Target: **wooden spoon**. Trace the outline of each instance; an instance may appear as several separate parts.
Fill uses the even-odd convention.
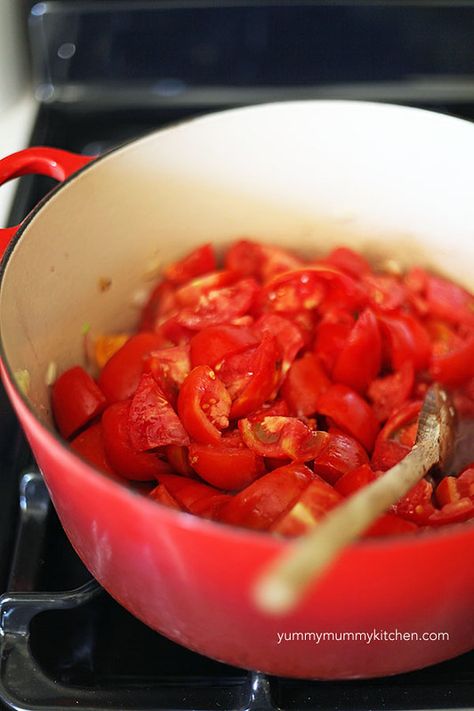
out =
[[[321,575],[340,553],[415,485],[436,465],[443,469],[452,453],[455,429],[455,411],[446,393],[440,386],[435,384],[427,392],[420,415],[415,445],[406,457],[376,480],[346,500],[330,512],[321,523],[293,544],[291,548],[269,566],[258,581],[254,590],[255,603],[264,611],[274,613],[285,613],[295,606],[309,585]]]

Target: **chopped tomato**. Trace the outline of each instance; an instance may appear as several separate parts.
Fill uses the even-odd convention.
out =
[[[314,351],[330,375],[337,360],[345,345],[354,325],[355,321],[352,315],[345,311],[337,310],[325,315],[316,328],[316,332],[314,346]]]
[[[400,279],[395,276],[384,274],[371,274],[369,273],[362,276],[362,283],[363,287],[366,292],[370,305],[377,310],[389,312],[399,309],[406,299],[407,295],[405,288]]]
[[[157,333],[142,332],[131,337],[110,359],[103,368],[99,377],[99,385],[110,403],[130,398],[136,390],[143,371],[145,359],[153,351],[162,348],[162,339]]]
[[[434,509],[432,502],[433,492],[433,487],[426,479],[422,479],[403,497],[399,501],[393,508],[394,513],[403,518],[414,522],[420,525],[426,524],[433,513]]]
[[[474,299],[472,295],[460,286],[438,276],[426,274],[426,297],[430,313],[434,317],[456,324],[467,324],[474,325]]]
[[[376,479],[377,477],[368,464],[363,464],[363,465],[344,474],[335,482],[335,488],[342,496],[349,496],[367,485]]]
[[[176,291],[174,286],[168,282],[164,281],[158,283],[149,295],[148,300],[142,312],[141,318],[138,331],[153,331],[158,323],[160,323],[166,314],[172,313],[176,308]]]
[[[372,450],[379,428],[378,422],[373,411],[366,401],[355,391],[342,384],[333,385],[321,396],[318,407],[318,412],[327,417],[339,428],[357,439],[368,451]]]
[[[163,271],[166,279],[173,284],[179,285],[193,278],[210,272],[216,269],[216,259],[214,250],[211,244],[204,244],[191,252],[181,260],[171,264]]]
[[[175,509],[181,511],[182,509],[178,502],[176,500],[169,492],[163,484],[160,484],[149,493],[149,497],[158,502],[169,508]]]
[[[189,449],[189,459],[193,468],[206,482],[218,488],[231,491],[239,490],[248,485],[265,472],[263,459],[241,442],[238,444],[234,442],[228,443],[226,438],[221,438],[219,443],[209,445],[203,444],[192,444]]]
[[[422,401],[411,401],[406,403],[396,411],[392,415],[380,432],[376,441],[372,457],[372,466],[378,470],[384,471],[392,467],[407,455],[415,442],[418,419],[422,404]]]
[[[207,366],[201,365],[193,369],[185,380],[180,390],[178,400],[178,409],[179,417],[190,437],[199,442],[211,444],[219,440],[221,436],[221,431],[229,427],[229,416],[232,400],[224,385],[216,376],[213,370]]]
[[[299,417],[304,416],[312,415],[317,411],[319,400],[322,394],[330,387],[331,383],[317,356],[311,353],[306,353],[293,363],[288,372],[281,389],[281,393],[289,408],[290,413]]]
[[[297,324],[277,314],[267,313],[261,316],[254,324],[254,330],[261,338],[266,331],[274,336],[280,349],[282,360],[281,371],[283,376],[287,372],[294,360],[297,354],[304,345],[304,339],[301,330]]]
[[[472,464],[462,472],[457,478],[457,485],[461,498],[474,498],[474,468]]]
[[[292,537],[305,534],[319,523],[329,511],[339,504],[342,500],[341,495],[331,486],[325,481],[317,477],[305,488],[298,500],[289,511],[285,513],[272,525],[271,529],[273,532],[283,536]]]
[[[71,443],[71,448],[73,449],[96,468],[109,474],[114,474],[106,458],[103,442],[102,429],[102,423],[98,422],[91,425],[75,437]]]
[[[245,443],[250,449],[261,456],[276,458],[288,458],[294,461],[305,462],[314,459],[330,437],[327,433],[312,430],[299,419],[291,417],[266,416],[260,421],[252,421],[248,419],[240,419],[239,428]]]
[[[274,470],[263,476],[231,498],[220,511],[219,520],[224,522],[258,530],[267,530],[274,522],[294,505],[303,491],[314,477],[310,469],[301,464],[292,464]]]
[[[282,417],[288,417],[290,413],[287,405],[284,400],[277,400],[270,404],[266,404],[252,413],[248,415],[248,419],[252,422],[260,421],[267,417],[271,417],[275,416]]]
[[[454,503],[445,504],[440,510],[434,510],[425,522],[429,525],[434,526],[438,526],[463,522],[474,517],[474,500],[467,498],[461,498],[460,500]]]
[[[175,317],[178,324],[192,330],[200,330],[207,326],[223,324],[247,313],[259,289],[258,285],[253,279],[249,278],[240,281],[231,286],[212,290],[202,295],[195,306],[182,308]]]
[[[172,469],[176,472],[184,476],[193,476],[194,472],[189,463],[188,450],[188,446],[168,445],[165,449],[166,457]]]
[[[413,533],[418,530],[418,526],[412,522],[390,513],[387,513],[379,518],[370,528],[366,530],[364,536],[367,537],[378,537]]]
[[[263,257],[260,267],[260,279],[265,283],[280,274],[303,267],[303,261],[286,250],[273,246],[261,245]]]
[[[362,275],[371,272],[371,268],[367,260],[358,253],[351,249],[346,247],[337,247],[331,251],[324,261],[328,263],[353,277],[358,278]]]
[[[356,322],[338,356],[332,371],[332,376],[335,381],[346,385],[362,393],[366,391],[368,387],[380,371],[382,356],[380,334],[376,316],[371,309],[365,309],[360,315]]]
[[[382,422],[386,420],[392,413],[403,405],[410,397],[414,386],[415,376],[413,365],[409,360],[401,365],[399,370],[383,377],[374,379],[370,384],[368,390],[368,396],[371,401],[374,412],[378,420]]]
[[[379,317],[383,336],[387,341],[391,364],[394,370],[399,370],[406,361],[411,362],[416,370],[422,370],[429,365],[431,354],[431,344],[428,332],[416,318],[408,314],[392,314]]]
[[[205,328],[194,335],[190,342],[190,355],[192,367],[199,365],[208,365],[213,368],[225,358],[258,345],[258,340],[252,329],[248,327],[225,324],[224,325],[212,326]]]
[[[333,485],[345,474],[364,465],[367,465],[369,460],[365,449],[355,439],[344,433],[340,432],[334,434],[330,433],[328,442],[321,450],[315,458],[314,465],[314,472],[331,484]]]
[[[134,449],[130,440],[129,429],[129,416],[130,402],[126,401],[113,404],[106,409],[102,417],[103,437],[104,450],[108,461],[115,472],[128,479],[140,481],[147,481],[155,479],[159,475],[170,471],[168,464],[161,460],[157,454],[149,452],[138,452]]]
[[[447,354],[433,358],[430,371],[432,378],[446,386],[454,387],[459,386],[470,380],[474,377],[474,336],[467,340],[457,349]]]
[[[176,475],[164,473],[158,477],[160,484],[164,485],[172,497],[177,501],[181,508],[191,513],[202,516],[206,518],[215,518],[221,507],[229,501],[231,497],[212,487],[186,477],[181,477]]]
[[[251,240],[242,239],[235,242],[228,250],[225,257],[225,268],[231,272],[234,272],[241,277],[252,277],[256,279],[260,279],[263,259],[263,251],[261,245]]]
[[[457,503],[462,497],[459,491],[458,486],[457,478],[452,476],[445,476],[436,487],[435,494],[438,505],[441,507],[447,504]]]
[[[134,449],[141,452],[169,444],[180,446],[188,445],[190,440],[180,420],[167,399],[151,374],[146,373],[141,376],[140,382],[131,402],[129,413],[129,430],[130,440]]]
[[[203,276],[196,278],[181,286],[175,292],[175,307],[174,312],[180,308],[185,307],[196,307],[202,299],[211,292],[227,287],[236,281],[236,276],[233,272],[222,270],[212,272]]]
[[[53,386],[51,395],[53,412],[56,423],[62,436],[68,438],[102,412],[106,405],[106,398],[103,391],[83,368],[78,365],[65,371],[58,377]]]
[[[152,352],[145,360],[145,370],[151,372],[156,382],[167,400],[175,407],[180,387],[190,372],[189,346],[177,346]]]

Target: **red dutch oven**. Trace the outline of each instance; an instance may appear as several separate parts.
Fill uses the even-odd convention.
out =
[[[474,524],[460,524],[411,537],[362,541],[350,547],[291,614],[278,618],[258,611],[252,600],[251,588],[265,565],[289,544],[268,535],[228,527],[165,508],[90,467],[59,438],[52,423],[46,374],[53,362],[59,371],[84,360],[82,328],[86,322],[96,332],[131,329],[137,318],[137,306],[151,286],[150,272],[206,240],[223,246],[242,235],[299,249],[308,255],[342,242],[376,255],[386,254],[406,264],[423,263],[472,288],[474,248],[474,125],[456,119],[409,108],[354,102],[301,102],[248,108],[217,114],[160,131],[94,160],[47,148],[30,148],[0,161],[0,183],[27,173],[44,173],[63,182],[17,228],[3,229],[0,313],[3,382],[28,438],[65,531],[85,565],[110,594],[146,624],[187,647],[231,664],[285,676],[327,679],[380,676],[420,668],[474,648]],[[338,641],[339,632],[391,632],[393,640]],[[333,632],[337,638],[316,643],[312,635],[291,634]],[[403,639],[406,632],[431,635],[431,640]],[[97,287],[105,277],[112,283],[106,292]],[[432,640],[441,631],[445,639]]]

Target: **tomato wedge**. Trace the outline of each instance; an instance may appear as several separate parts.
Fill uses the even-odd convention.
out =
[[[460,386],[474,377],[474,336],[466,341],[457,349],[443,356],[434,357],[431,364],[430,373],[433,379],[441,383],[446,386],[453,387]]]
[[[113,404],[106,409],[102,417],[103,445],[108,462],[116,473],[130,480],[147,481],[155,479],[161,474],[171,471],[168,464],[160,459],[157,454],[149,452],[138,452],[134,449],[130,440],[128,423],[129,417],[130,402],[126,401]]]
[[[265,331],[261,343],[255,350],[252,357],[252,370],[247,381],[242,389],[236,396],[231,406],[230,417],[234,419],[244,417],[262,405],[274,395],[280,371],[280,361],[281,355],[275,338]],[[225,363],[221,372],[223,376],[225,368]]]
[[[253,421],[249,419],[241,419],[238,426],[245,444],[258,455],[273,458],[288,458],[294,461],[305,462],[314,459],[322,448],[327,442],[329,437],[328,433],[312,430],[299,419],[291,417],[268,416],[259,421]]]
[[[221,438],[220,442],[211,445],[192,443],[189,449],[189,461],[196,472],[208,483],[220,489],[231,491],[240,490],[251,483],[265,472],[265,468],[263,458],[257,455],[242,443],[236,445],[233,441],[230,445],[225,438]]]
[[[152,352],[145,360],[144,369],[152,374],[159,387],[166,398],[174,407],[176,404],[178,394],[180,387],[190,372],[190,367],[189,346],[177,346]]]
[[[210,272],[216,269],[216,259],[213,247],[209,243],[201,246],[191,252],[182,259],[169,265],[164,271],[164,275],[167,280],[173,284],[179,285],[193,278]]]
[[[339,356],[346,344],[349,336],[353,328],[355,321],[352,315],[344,311],[336,310],[325,315],[316,328],[316,332],[314,344],[314,351],[329,374],[331,374]]]
[[[422,404],[420,400],[412,401],[406,403],[396,411],[392,415],[380,432],[376,440],[372,458],[372,465],[374,469],[384,471],[392,467],[407,455],[415,442],[418,419]]]
[[[294,360],[297,354],[304,345],[304,340],[302,332],[298,325],[278,314],[266,313],[261,316],[254,324],[254,332],[263,337],[264,332],[268,332],[275,337],[281,353],[282,360],[281,371],[283,376],[287,372]]]
[[[191,442],[180,420],[167,399],[151,374],[144,372],[131,402],[128,421],[130,441],[135,450],[140,452],[166,445],[186,446]]]
[[[163,484],[160,484],[149,493],[149,497],[158,502],[169,508],[175,509],[181,511],[182,509],[178,502],[176,500],[169,492]]]
[[[373,411],[365,400],[353,390],[342,384],[334,384],[320,398],[318,409],[319,413],[331,419],[337,427],[354,437],[369,451],[372,450],[379,428],[378,422]]]
[[[377,476],[367,463],[344,474],[335,482],[335,488],[342,496],[349,496],[375,480]]]
[[[164,485],[171,496],[177,501],[181,508],[190,513],[207,518],[215,518],[220,510],[231,498],[231,497],[212,487],[194,480],[187,478],[165,473],[158,477],[160,484]]]
[[[387,340],[391,363],[394,370],[399,370],[407,361],[411,362],[416,370],[421,370],[429,366],[431,355],[431,342],[428,332],[416,318],[408,314],[393,314],[379,317],[383,336]]]
[[[102,412],[106,405],[106,398],[102,390],[88,373],[81,366],[76,366],[65,371],[58,377],[53,386],[51,395],[53,414],[61,435],[66,438],[72,435]]]
[[[366,452],[362,445],[352,437],[341,432],[334,433],[330,432],[328,441],[315,458],[314,465],[314,471],[327,482],[333,485],[345,474],[350,471],[368,464],[369,460]]]
[[[233,524],[257,530],[267,530],[283,514],[294,505],[303,491],[314,477],[310,469],[301,464],[293,464],[273,470],[265,475],[231,498],[222,508],[219,515],[219,520],[229,524]]]
[[[211,444],[218,441],[221,436],[220,430],[226,429],[229,425],[229,416],[232,400],[224,385],[216,376],[213,370],[207,366],[201,365],[193,369],[185,380],[180,390],[178,400],[178,411],[180,419],[191,438],[205,444]]]
[[[228,287],[211,290],[207,293],[201,295],[198,302],[195,306],[185,307],[180,310],[175,317],[177,323],[191,330],[198,331],[207,326],[223,324],[247,313],[251,306],[259,290],[257,282],[250,277]]]
[[[110,403],[127,399],[132,396],[137,387],[144,368],[145,358],[152,352],[161,348],[163,344],[163,338],[157,333],[141,332],[133,336],[108,360],[99,377],[99,385]]]
[[[401,517],[422,525],[427,523],[429,519],[435,510],[432,503],[433,491],[433,486],[425,479],[420,480],[393,508],[394,513]]]
[[[436,318],[448,321],[449,323],[474,325],[474,297],[462,287],[440,277],[432,275],[426,273],[426,280],[425,284],[426,292],[426,298],[428,305],[430,314]]]
[[[335,362],[332,372],[332,379],[362,393],[366,391],[369,385],[378,374],[381,368],[382,358],[381,338],[376,316],[371,309],[365,309],[358,318]]]
[[[194,477],[194,472],[189,463],[188,451],[188,447],[175,445],[169,445],[165,447],[166,457],[172,469],[183,476],[187,476]]]
[[[392,413],[403,405],[410,397],[412,393],[415,381],[415,374],[413,365],[409,360],[401,365],[399,370],[384,377],[374,379],[370,384],[368,390],[368,397],[372,402],[372,406],[377,419],[381,422],[387,420]]]
[[[281,393],[289,408],[290,413],[298,417],[313,415],[317,410],[321,395],[330,387],[331,383],[317,356],[311,353],[305,353],[302,357],[293,362],[288,372],[281,389]]]
[[[228,270],[237,274],[241,277],[252,277],[256,279],[260,279],[263,259],[263,253],[262,246],[254,241],[243,239],[235,242],[230,247],[226,253],[225,260],[225,268]]]
[[[192,368],[201,365],[207,365],[213,368],[225,358],[258,345],[258,340],[252,329],[248,327],[228,324],[222,324],[224,325],[212,326],[205,328],[194,335],[190,342],[190,355]]]
[[[272,525],[271,529],[273,532],[286,537],[293,537],[305,534],[319,523],[329,511],[339,504],[342,500],[341,495],[331,486],[325,481],[317,477],[305,488],[298,500],[289,511],[284,514]]]
[[[109,474],[115,474],[107,461],[104,448],[102,430],[102,426],[100,421],[91,425],[75,437],[71,443],[71,448],[95,467],[100,470]]]
[[[363,275],[371,272],[371,268],[366,259],[356,252],[349,248],[345,247],[337,247],[331,251],[323,261],[337,268],[353,277],[358,278]]]

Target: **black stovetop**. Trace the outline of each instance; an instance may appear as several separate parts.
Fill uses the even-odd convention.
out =
[[[46,490],[3,392],[0,397],[0,592],[7,590],[2,602],[3,646],[0,667],[0,695],[10,707],[33,710],[85,709],[89,711],[129,709],[220,709],[226,711],[249,709],[261,711],[272,709],[474,709],[474,652],[437,666],[400,676],[370,681],[310,682],[273,678],[227,666],[188,651],[147,628],[116,603],[94,582],[72,549],[51,507]],[[95,154],[163,125],[202,112],[198,107],[185,111],[181,109],[82,113],[44,106],[40,110],[31,142]],[[48,178],[28,177],[21,180],[12,211],[11,224],[20,220],[53,184]],[[474,117],[474,108],[466,105],[449,106],[449,113]],[[448,111],[447,105],[427,107]]]

